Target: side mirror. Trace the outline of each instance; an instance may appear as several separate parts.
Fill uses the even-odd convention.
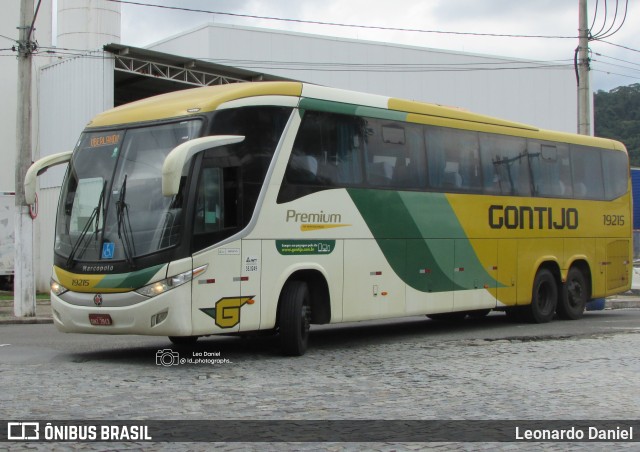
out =
[[[184,165],[191,157],[200,152],[216,147],[242,142],[245,138],[244,136],[226,135],[211,136],[194,139],[186,142],[179,145],[169,152],[164,161],[162,169],[162,191],[164,196],[173,196],[177,194],[179,190],[179,185]]]
[[[60,164],[67,163],[71,159],[73,151],[67,151],[69,152],[58,153],[41,158],[30,166],[26,174],[24,183],[25,197],[27,204],[32,204],[35,202],[36,194],[36,178],[45,172],[49,168]]]

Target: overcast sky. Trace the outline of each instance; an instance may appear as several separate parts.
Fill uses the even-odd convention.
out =
[[[134,0],[140,3],[145,3],[221,12],[358,25],[441,31],[522,35],[565,36],[573,37],[578,35],[578,0],[386,0]],[[376,30],[237,17],[197,12],[188,12],[122,4],[122,43],[141,47],[206,23],[223,23],[403,44],[466,52],[572,64],[577,39],[563,39],[463,36],[447,34]],[[592,90],[609,90],[616,87],[640,82],[640,1],[629,0],[629,10],[620,31],[604,40],[633,49],[629,50],[602,42],[592,41],[590,47],[592,54]],[[589,26],[593,23],[592,34],[605,33],[613,24],[612,33],[622,23],[626,0],[589,0]],[[618,14],[614,21],[615,4],[618,3]]]

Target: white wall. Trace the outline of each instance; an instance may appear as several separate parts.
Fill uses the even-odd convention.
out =
[[[553,69],[545,68],[509,70],[438,72],[438,65],[477,64],[481,67],[490,67],[485,63],[507,63],[510,67],[524,62],[519,60],[373,42],[235,26],[209,24],[151,45],[150,49],[249,69],[323,85],[464,108],[472,111],[530,124],[540,127],[569,132],[576,132],[577,100],[575,76],[572,68]],[[342,66],[329,71],[319,70],[317,66],[309,66],[312,70],[291,70],[277,65],[267,64],[261,69],[233,62],[239,60],[361,64],[365,65],[384,64],[389,68],[399,64],[433,65],[430,71],[378,72],[370,70],[358,71]],[[525,61],[522,66],[531,67],[536,65]]]

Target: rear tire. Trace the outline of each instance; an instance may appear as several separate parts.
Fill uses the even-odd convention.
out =
[[[556,280],[553,274],[547,268],[541,268],[537,273],[533,284],[531,305],[522,306],[523,320],[532,323],[546,323],[552,320],[558,303],[558,289]]]
[[[586,278],[581,270],[573,266],[569,271],[567,277],[566,282],[563,286],[562,291],[562,295],[557,306],[556,311],[559,317],[566,320],[575,320],[579,319],[583,316],[586,304],[589,298],[589,291]]]
[[[279,332],[282,352],[286,355],[291,356],[301,356],[307,351],[310,323],[311,319],[310,296],[307,284],[301,281],[290,281],[285,286],[280,296],[279,305]]]

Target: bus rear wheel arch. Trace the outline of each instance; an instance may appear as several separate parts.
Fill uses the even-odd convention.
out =
[[[567,320],[575,320],[579,319],[583,316],[586,304],[590,297],[590,274],[587,266],[583,263],[575,263],[569,270],[567,274],[566,281],[563,285],[556,310],[559,318]]]

